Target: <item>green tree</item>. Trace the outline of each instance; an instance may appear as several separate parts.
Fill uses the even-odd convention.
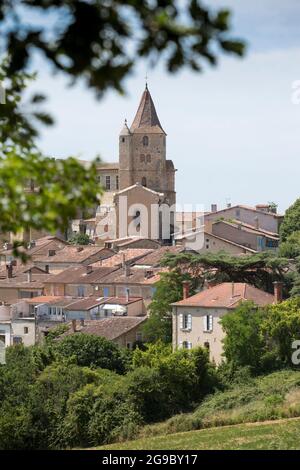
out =
[[[53,345],[55,353],[62,358],[72,358],[78,366],[95,367],[113,370],[120,373],[124,373],[126,369],[128,361],[127,351],[124,351],[112,342],[105,339],[105,338],[94,335],[81,333],[77,333],[62,338],[62,339],[55,341],[54,345]]]
[[[287,237],[285,241],[280,244],[279,251],[280,256],[287,258],[294,259],[300,256],[300,230],[294,232]]]
[[[16,235],[22,231],[41,230],[54,233],[58,230],[65,231],[71,218],[76,217],[78,211],[94,206],[99,203],[99,197],[102,191],[96,179],[96,167],[94,162],[87,170],[74,158],[59,160],[43,156],[36,147],[34,142],[38,134],[36,127],[36,121],[50,125],[53,121],[44,111],[39,108],[43,101],[43,97],[39,94],[32,97],[27,107],[22,104],[22,96],[29,81],[33,79],[32,75],[20,72],[9,75],[7,59],[0,64],[0,80],[7,76],[6,103],[0,105],[0,131],[1,135],[0,154],[0,233],[5,234],[12,233]],[[18,243],[15,243],[15,255],[22,255],[17,251]]]
[[[80,233],[76,233],[78,234],[75,234],[68,240],[70,244],[77,245],[88,245],[90,242],[89,236],[86,234]]]
[[[252,302],[243,302],[240,306],[231,313],[223,316],[221,320],[221,324],[225,334],[223,342],[224,352],[224,356],[229,363],[233,363],[235,367],[246,366],[251,366],[252,370],[256,372],[260,371],[262,367],[262,359],[266,351],[264,338],[261,331],[261,324],[265,316],[265,311],[256,307]]]
[[[281,241],[286,241],[288,237],[297,231],[300,231],[300,198],[299,198],[286,210],[284,219],[280,227],[280,233]]]
[[[299,340],[300,324],[300,297],[296,297],[278,304],[272,305],[268,307],[268,315],[265,316],[262,325],[262,332],[264,335],[269,348],[273,350],[281,364],[286,365],[291,365],[291,359],[293,351],[292,344],[294,340]]]
[[[160,280],[156,283],[155,290],[152,301],[149,307],[150,315],[143,328],[144,334],[149,342],[154,342],[160,340],[166,343],[172,342],[172,316],[170,304],[182,299],[183,293],[183,282],[186,281],[191,283],[191,295],[193,294],[195,281],[193,282],[188,274],[182,274],[177,270],[169,272],[162,272],[160,276]]]
[[[168,253],[161,262],[162,266],[167,266],[172,269],[177,268],[180,272],[189,274],[192,279],[198,280],[199,284],[203,286],[206,280],[212,280],[216,283],[225,282],[244,282],[249,283],[269,292],[273,292],[273,281],[281,281],[285,282],[287,274],[290,268],[288,259],[276,256],[274,253],[266,252],[243,256],[237,256],[231,255],[225,252],[214,253],[200,254],[182,253],[176,254],[172,253]]]
[[[10,57],[9,68],[10,74],[25,68],[34,52],[39,51],[50,62],[53,69],[64,73],[74,81],[81,78],[100,95],[110,87],[120,92],[124,91],[123,84],[126,78],[134,69],[138,58],[148,59],[152,68],[161,56],[168,71],[173,72],[188,67],[195,71],[201,71],[204,60],[212,65],[216,64],[219,52],[231,53],[239,56],[243,55],[244,45],[242,41],[232,38],[230,34],[230,11],[223,9],[209,9],[196,0],[189,0],[181,5],[175,0],[161,0],[139,2],[131,1],[70,0],[66,2],[62,0],[9,0],[0,2],[0,19],[8,25],[1,30],[2,42]],[[47,14],[51,20],[46,25],[42,13]]]

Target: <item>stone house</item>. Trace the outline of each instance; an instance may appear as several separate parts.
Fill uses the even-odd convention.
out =
[[[33,261],[34,265],[43,269],[50,273],[58,273],[70,267],[77,267],[90,265],[95,262],[109,257],[113,255],[114,251],[104,247],[87,245],[79,246],[68,245],[58,251],[50,249],[47,253],[35,257]]]
[[[236,243],[233,241],[223,238],[212,233],[201,231],[203,232],[192,232],[184,234],[180,237],[176,237],[176,245],[179,246],[188,247],[193,246],[196,241],[196,237],[198,236],[197,251],[199,253],[217,253],[223,251],[230,254],[234,255],[253,254],[257,251],[241,244]]]
[[[239,221],[231,220],[232,221],[225,220],[221,220],[212,223],[212,227],[211,230],[212,234],[248,248],[254,251],[259,252],[268,250],[275,251],[278,249],[279,242],[279,238],[278,234],[261,229],[258,229]]]
[[[100,320],[86,321],[79,323],[74,320],[73,322],[69,324],[69,330],[60,337],[64,337],[71,334],[78,334],[82,333],[100,336],[112,341],[121,347],[132,349],[136,342],[143,342],[144,340],[142,327],[147,319],[146,317],[111,317]]]
[[[118,267],[94,267],[90,265],[87,266],[71,267],[59,273],[54,275],[45,282],[45,295],[52,296],[86,297],[94,295],[94,284],[99,282],[100,284],[102,278],[119,269]]]
[[[214,203],[211,208],[211,212],[204,215],[205,225],[207,226],[209,222],[214,222],[222,219],[227,220],[237,220],[246,224],[250,225],[255,228],[278,234],[280,225],[282,222],[284,217],[276,213],[272,207],[268,204],[259,204],[254,207],[243,205],[234,205],[221,210],[217,210],[217,207]]]
[[[181,348],[186,348],[190,349],[199,346],[206,347],[209,351],[210,359],[217,364],[222,363],[222,358],[223,348],[222,341],[225,335],[221,325],[220,320],[224,315],[229,314],[237,308],[242,301],[252,301],[258,306],[263,306],[281,301],[282,297],[282,292],[280,283],[276,284],[274,295],[265,292],[251,285],[244,283],[232,283],[228,282],[219,284],[213,287],[209,288],[189,297],[188,292],[188,287],[184,285],[184,296],[183,300],[173,303],[172,324],[173,349]]]

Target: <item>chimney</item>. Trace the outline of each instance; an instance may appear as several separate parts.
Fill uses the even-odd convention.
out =
[[[234,291],[235,287],[235,285],[233,281],[231,284],[232,293],[231,291],[231,296],[233,299],[234,295],[235,289]]]
[[[54,256],[55,256],[56,252],[57,251],[53,249],[49,249],[48,251],[48,255],[49,257]]]
[[[183,299],[187,299],[189,296],[190,286],[190,282],[188,281],[183,281],[182,285],[183,287]]]
[[[211,212],[217,212],[217,204],[211,204]]]
[[[76,321],[74,318],[72,321],[72,330],[75,334],[76,330]]]
[[[124,271],[125,269],[125,277],[129,277],[130,275],[130,266],[129,264],[125,264]]]
[[[227,203],[227,208],[231,208],[231,203]]]
[[[11,279],[13,276],[13,265],[10,263],[9,262],[6,266],[7,272],[7,278]]]
[[[254,220],[255,220],[255,228],[258,229],[259,229],[259,219],[257,215]]]
[[[126,259],[125,252],[122,252],[122,266],[125,270]]]
[[[27,282],[30,283],[32,282],[32,272],[30,268],[27,272]]]
[[[276,280],[273,284],[274,288],[274,292],[275,302],[276,304],[282,302],[283,298],[283,282],[277,281]]]
[[[91,274],[93,271],[93,267],[91,265],[87,265],[86,268],[86,274]]]
[[[129,288],[126,288],[126,302],[129,302],[129,292],[130,292]]]

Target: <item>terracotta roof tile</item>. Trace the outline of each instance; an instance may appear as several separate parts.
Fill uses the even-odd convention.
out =
[[[275,298],[273,295],[263,291],[247,283],[222,283],[208,289],[202,291],[188,298],[172,304],[175,306],[187,306],[218,308],[235,308],[239,302],[249,300],[260,306],[271,304],[275,302]]]
[[[69,324],[69,330],[62,335],[61,338],[67,335],[73,334],[84,333],[91,334],[99,336],[104,337],[109,340],[113,340],[130,331],[143,323],[147,319],[144,317],[110,317],[105,319],[97,320],[85,321],[83,326],[77,324],[77,331],[74,333],[72,329],[72,324]]]

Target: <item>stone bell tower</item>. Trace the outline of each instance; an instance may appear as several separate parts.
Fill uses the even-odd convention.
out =
[[[119,136],[119,188],[122,190],[137,183],[141,185],[165,195],[166,201],[169,205],[175,204],[176,200],[175,185],[175,169],[172,161],[166,159],[166,134],[159,121],[153,101],[147,85],[142,95],[139,106],[131,127],[129,128],[126,120],[122,130]]]

